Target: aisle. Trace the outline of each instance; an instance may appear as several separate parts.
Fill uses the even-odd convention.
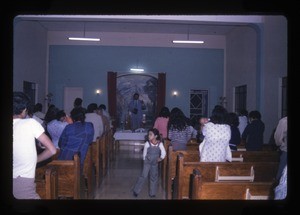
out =
[[[116,155],[116,160],[110,163],[108,172],[96,193],[95,199],[106,199],[110,200],[115,199],[122,199],[126,200],[130,199],[134,199],[138,200],[143,199],[160,200],[165,199],[165,194],[162,189],[160,183],[159,185],[157,194],[155,198],[150,198],[148,195],[148,181],[146,181],[142,190],[138,197],[134,197],[132,194],[132,189],[138,177],[141,173],[142,169],[142,155],[143,143],[135,142],[120,142],[120,147]]]

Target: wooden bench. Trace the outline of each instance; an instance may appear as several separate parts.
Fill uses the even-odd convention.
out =
[[[277,172],[279,162],[185,162],[184,154],[180,153],[177,157],[176,169],[176,173],[175,177],[173,181],[173,186],[172,199],[185,199],[189,198],[189,187],[190,177],[193,172],[193,169],[199,169],[202,175],[202,180],[209,182],[235,180],[239,180],[259,182],[273,182]]]
[[[233,160],[231,161],[249,162],[255,162],[253,161],[262,162],[279,162],[280,158],[279,152],[277,151],[232,151],[232,156]]]
[[[89,145],[88,149],[84,162],[83,171],[85,190],[85,198],[89,199],[93,199],[95,197],[96,183],[96,178],[95,167],[92,159],[93,149],[92,145],[93,144]]]
[[[38,175],[35,180],[36,186],[36,191],[42,199],[57,199],[58,197],[58,177],[57,170],[53,167],[47,167],[44,172],[44,175],[41,171],[41,174]]]
[[[164,188],[166,189],[166,197],[167,199],[171,199],[172,197],[171,192],[172,194],[172,182],[176,174],[176,165],[177,155],[181,153],[184,155],[187,155],[184,157],[190,161],[199,161],[199,154],[198,147],[196,150],[195,146],[193,146],[185,151],[173,151],[172,145],[167,148],[167,154],[165,160],[166,160],[166,164],[165,171],[163,174],[164,175],[163,178],[165,178],[165,182],[162,184],[165,184]]]
[[[47,165],[40,167],[36,169],[36,177],[41,178],[47,168],[52,167],[53,167],[57,170],[58,180],[58,189],[57,196],[58,194],[58,199],[80,199],[82,195],[80,194],[84,192],[83,190],[82,192],[82,179],[80,173],[80,159],[77,153],[74,156],[74,160],[54,160],[47,164]]]
[[[242,182],[238,181],[230,182],[209,182],[202,180],[201,170],[195,168],[191,177],[190,184],[190,199],[195,199],[218,200],[244,200],[242,199],[262,200],[273,199],[273,182]]]
[[[101,179],[101,170],[102,166],[101,161],[100,142],[100,138],[102,137],[98,137],[96,141],[91,144],[92,146],[92,161],[95,168],[95,175],[96,185],[97,189],[99,187],[102,180]]]

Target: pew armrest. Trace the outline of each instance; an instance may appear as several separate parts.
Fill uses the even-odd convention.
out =
[[[248,176],[220,176],[219,167],[218,165],[216,168],[216,172],[215,176],[216,174],[215,180],[216,182],[223,181],[248,181],[253,182],[254,180],[254,171],[253,166],[251,166],[250,175]]]
[[[243,158],[241,153],[240,157],[232,157],[232,161],[235,162],[243,162]]]
[[[269,196],[265,195],[251,195],[250,190],[249,192],[249,188],[247,188],[246,191],[246,200],[268,200],[269,198]]]

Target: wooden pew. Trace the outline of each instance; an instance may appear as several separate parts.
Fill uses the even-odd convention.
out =
[[[36,192],[40,195],[41,199],[57,199],[58,197],[58,176],[56,168],[52,167],[47,167],[45,170],[44,175],[42,175],[42,173],[36,177],[35,181],[36,185]]]
[[[164,188],[166,189],[166,197],[167,199],[171,199],[172,197],[171,192],[172,194],[172,182],[175,176],[176,172],[176,165],[177,155],[180,153],[184,154],[187,160],[188,159],[190,161],[199,161],[199,156],[198,145],[197,147],[193,146],[188,146],[188,149],[185,151],[173,151],[172,145],[171,147],[169,144],[169,146],[166,150],[167,155],[166,156],[165,161],[166,159],[166,163],[165,172],[163,172],[163,178],[165,178],[165,184]]]
[[[262,151],[275,151],[277,150],[277,146],[273,144],[265,144],[267,143],[263,144],[262,149]],[[240,145],[237,146],[237,150],[240,151],[246,151],[245,145],[246,144],[242,141]]]
[[[195,168],[198,168],[202,174],[202,180],[210,182],[225,180],[235,180],[232,176],[237,176],[236,180],[245,180],[257,182],[267,182],[274,181],[278,167],[279,162],[185,162],[184,154],[180,153],[177,157],[176,170],[176,175],[173,181],[173,186],[172,199],[185,199],[189,198],[189,188],[190,176]]]
[[[100,160],[101,174],[101,178],[105,176],[107,173],[107,155],[106,148],[107,150],[106,143],[107,138],[106,135],[108,134],[102,134],[104,135],[100,138],[99,142],[100,150]]]
[[[176,152],[172,150],[172,146],[168,144],[166,150],[167,154],[165,160],[163,164],[162,179],[162,184],[166,191],[166,198],[171,200],[171,189],[172,181],[175,176],[176,170],[176,163],[178,153],[184,153],[185,161],[196,162],[200,162],[199,151],[199,147],[194,145],[188,145],[188,149],[185,151],[178,151]],[[232,151],[233,162],[268,162],[266,161],[275,162],[279,162],[279,153],[276,151]]]
[[[166,180],[167,164],[167,157],[169,156],[167,156],[169,144],[170,144],[170,140],[166,139],[163,139],[163,145],[166,151],[166,157],[162,160],[161,165],[161,180],[162,188],[165,189],[166,189]]]
[[[250,162],[255,162],[253,161],[262,162],[269,162],[267,161],[274,162],[279,162],[280,158],[280,156],[278,151],[232,151],[232,157],[237,159],[233,159],[233,161]],[[239,158],[241,159],[238,159]]]
[[[99,187],[102,180],[101,179],[101,170],[102,166],[101,161],[100,142],[100,138],[102,137],[98,137],[96,141],[91,144],[92,146],[92,161],[95,168],[95,175],[96,185],[97,189]]]
[[[93,148],[92,145],[93,144],[89,145],[88,149],[84,162],[83,171],[84,181],[85,188],[84,186],[85,192],[85,198],[89,199],[93,199],[95,196],[96,178],[95,171],[95,167],[92,158],[92,152]]]
[[[262,200],[273,199],[273,182],[242,182],[238,181],[230,182],[207,182],[203,180],[201,173],[199,169],[194,169],[191,177],[190,186],[190,199],[194,199],[217,200],[241,200],[245,199]]]
[[[81,197],[81,185],[82,181],[80,173],[80,159],[77,153],[74,156],[74,160],[53,160],[45,166],[50,167],[54,167],[57,169],[58,179],[58,198],[61,199],[80,199]]]

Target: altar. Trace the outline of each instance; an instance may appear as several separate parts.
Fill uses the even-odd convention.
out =
[[[147,132],[133,132],[130,130],[119,130],[121,131],[116,131],[113,136],[115,140],[116,141],[120,141],[124,140],[131,141],[144,141],[146,140]]]
[[[114,145],[116,150],[122,149],[126,150],[130,150],[139,151],[142,149],[147,138],[147,134],[148,134],[146,130],[144,130],[133,132],[130,130],[118,130],[114,133],[113,137],[114,139]]]

